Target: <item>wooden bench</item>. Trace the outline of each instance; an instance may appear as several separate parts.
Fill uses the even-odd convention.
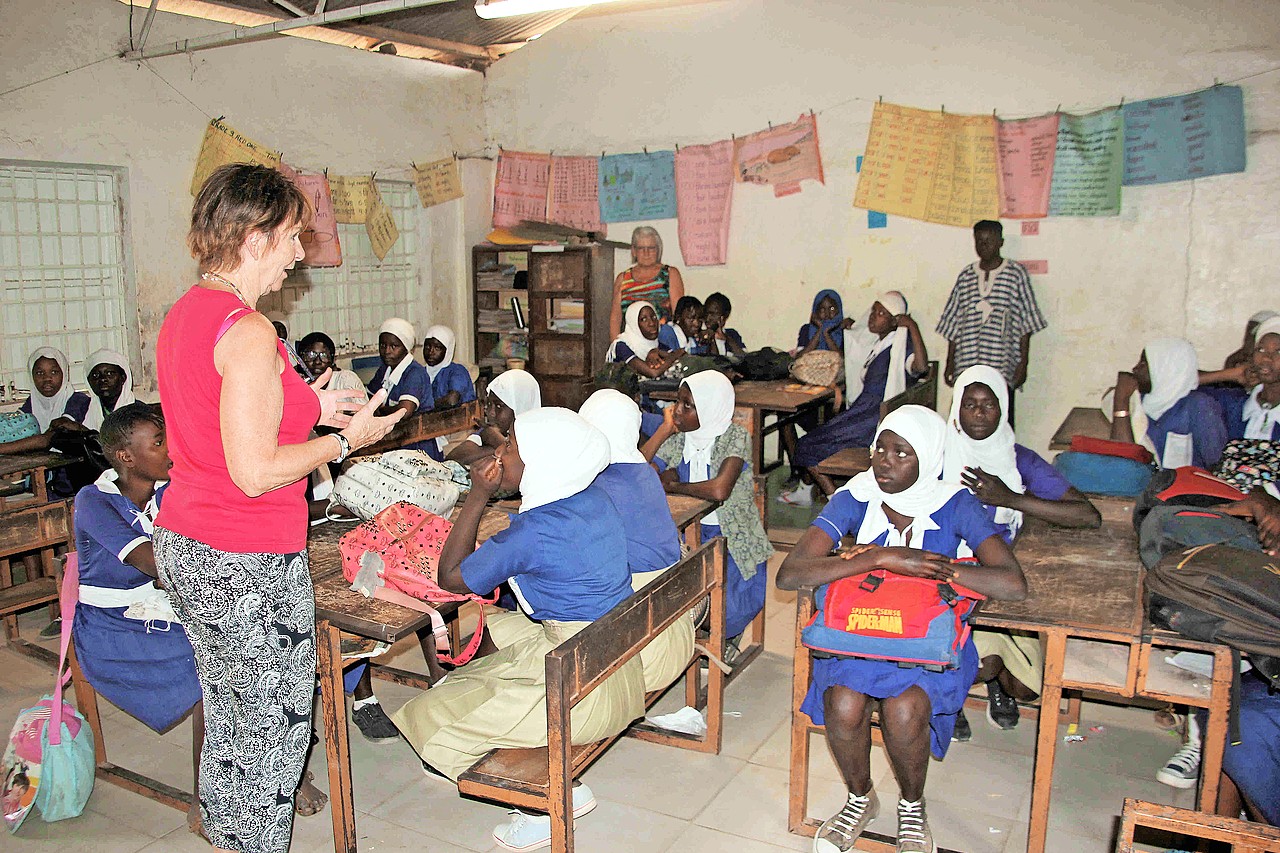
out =
[[[545,656],[546,678],[548,746],[542,748],[493,750],[458,778],[459,792],[551,814],[553,852],[566,853],[573,850],[572,782],[615,741],[617,737],[582,745],[571,745],[571,709],[674,622],[683,617],[709,593],[711,597],[712,649],[723,643],[725,541],[720,536],[704,544],[643,589],[636,592],[604,616]],[[707,732],[702,738],[644,727],[636,734],[643,739],[716,755],[721,749],[724,675],[714,664],[708,672]],[[691,693],[699,689],[699,652],[686,669],[686,691]],[[665,690],[646,695],[646,707],[651,707]]]
[[[883,402],[880,407],[879,419],[883,420],[889,413],[905,405],[920,405],[936,411],[937,405],[939,370],[938,361],[930,361],[926,372],[923,378],[899,394]]]
[[[0,615],[4,620],[4,635],[11,649],[56,666],[57,655],[47,649],[24,640],[19,636],[16,616],[18,612],[46,604],[52,605],[51,618],[56,615],[58,588],[55,578],[57,571],[54,549],[72,544],[70,501],[55,501],[0,513]],[[14,584],[13,557],[38,551],[42,575]]]
[[[1117,853],[1135,853],[1134,834],[1137,827],[1146,827],[1193,838],[1227,843],[1233,853],[1277,853],[1280,849],[1280,829],[1261,824],[1127,798],[1122,813]]]
[[[482,403],[478,399],[460,405],[456,408],[438,411],[432,410],[413,414],[405,418],[393,428],[383,440],[354,452],[351,459],[399,449],[407,445],[464,431],[469,431],[482,416]]]

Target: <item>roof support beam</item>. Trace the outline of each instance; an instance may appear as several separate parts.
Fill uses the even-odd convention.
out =
[[[271,2],[298,17],[307,17],[307,13],[305,12],[297,6],[287,0],[271,0]]]
[[[152,0],[145,17],[139,40],[138,51],[140,51],[144,48],[159,4],[159,0]]]
[[[316,8],[313,14],[317,15],[322,14],[325,10],[327,0],[317,0]]]

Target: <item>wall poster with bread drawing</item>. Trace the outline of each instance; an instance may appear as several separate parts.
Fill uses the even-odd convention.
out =
[[[810,178],[824,184],[824,178],[815,115],[811,113],[799,117],[795,122],[767,129],[734,140],[734,161],[735,181],[742,183],[769,184],[773,186],[775,196],[779,197],[800,192],[800,181]]]

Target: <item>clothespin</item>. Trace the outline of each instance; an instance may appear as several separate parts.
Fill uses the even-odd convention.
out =
[[[736,134],[732,134],[731,132],[731,140],[736,142]]]
[[[769,130],[772,130],[773,126],[771,121],[767,121]]]
[[[602,160],[606,155],[604,150],[603,149],[600,156]]]
[[[1221,83],[1218,77],[1214,77],[1214,87],[1217,87],[1221,85]]]
[[[674,147],[675,147],[675,151],[678,153],[680,148],[679,143],[677,142]]]
[[[644,154],[647,156],[648,154],[647,146],[646,146],[642,148]]]
[[[1060,113],[1061,111],[1061,104],[1059,103],[1055,109],[1055,113]]]
[[[212,121],[216,123],[220,123],[225,117],[225,115],[220,115]]]
[[[993,108],[992,114],[993,118],[997,118],[997,109]]]
[[[940,112],[941,114],[945,114],[945,104],[943,104],[942,106],[941,104]]]
[[[1119,103],[1119,107],[1122,108],[1124,104],[1125,100],[1125,96],[1122,96]]]
[[[326,180],[328,177],[328,168],[326,167],[322,170]]]
[[[416,171],[418,167],[417,167],[415,162],[411,160],[411,167]]]
[[[880,95],[878,99],[879,104],[883,104],[883,95]]]

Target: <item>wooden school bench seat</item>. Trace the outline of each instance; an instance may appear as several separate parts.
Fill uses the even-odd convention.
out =
[[[71,502],[63,500],[50,503],[28,504],[23,508],[0,513],[0,615],[4,621],[4,636],[10,648],[51,665],[56,665],[56,653],[19,637],[16,613],[47,603],[56,608],[58,599],[57,568],[55,554],[57,548],[71,546]],[[15,585],[13,567],[20,555],[38,552],[41,571],[41,577],[30,577]],[[51,618],[57,614],[51,609]]]
[[[1192,838],[1227,843],[1233,853],[1278,853],[1280,849],[1280,829],[1256,823],[1127,798],[1122,811],[1120,832],[1116,849],[1117,853],[1135,853],[1134,834],[1137,827],[1146,827]]]
[[[615,741],[617,737],[584,745],[571,745],[570,713],[573,707],[663,631],[710,594],[713,630],[712,646],[723,641],[725,541],[720,536],[704,544],[642,590],[637,591],[607,614],[545,656],[548,742],[547,748],[494,750],[458,778],[459,792],[551,814],[553,852],[568,853],[573,850],[572,782]],[[639,735],[644,739],[709,753],[720,752],[724,674],[714,665],[708,670],[707,732],[702,738],[649,729]],[[699,655],[696,651],[685,674],[690,685],[698,681]],[[651,706],[664,690],[648,694],[645,706]]]
[[[358,458],[398,449],[410,444],[434,438],[448,436],[458,432],[469,431],[482,419],[483,409],[481,401],[477,399],[448,410],[417,412],[403,419],[381,441],[355,451],[351,458]]]

